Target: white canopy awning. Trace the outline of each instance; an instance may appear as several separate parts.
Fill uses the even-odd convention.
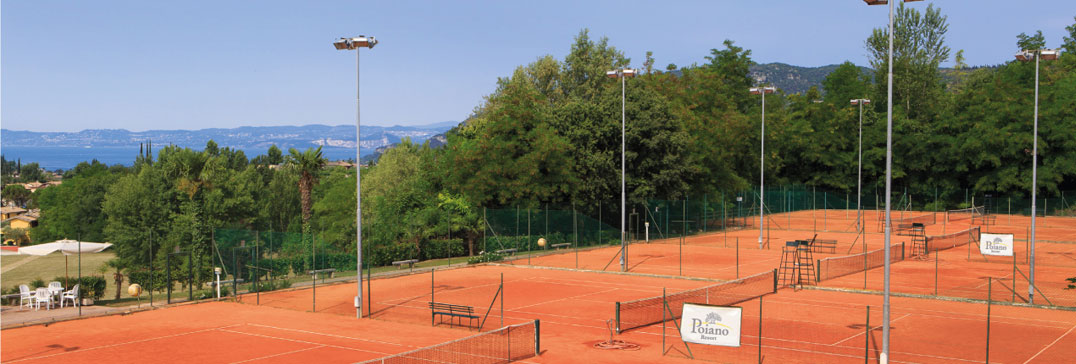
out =
[[[78,241],[64,239],[66,240],[59,240],[54,242],[22,247],[19,248],[19,254],[28,255],[44,256],[52,253],[58,251],[65,255],[75,255],[79,253],[81,248],[81,253],[98,253],[112,246],[112,243],[103,243],[83,242],[79,243]]]

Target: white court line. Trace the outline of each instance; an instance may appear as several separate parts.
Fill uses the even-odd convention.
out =
[[[38,359],[52,357],[66,354],[77,353],[94,350],[144,342],[175,337],[198,333],[225,329],[231,327],[239,326],[241,324],[236,324],[232,325],[228,325],[220,327],[197,330],[189,332],[150,338],[125,342],[82,349],[47,355],[34,357],[30,357],[16,360],[8,361],[10,363],[24,361],[34,359]]]
[[[308,334],[318,335],[351,340],[368,342],[381,344],[394,345],[414,348],[415,346],[370,339],[358,338],[340,335],[297,329],[285,328],[267,325],[247,323],[247,325],[279,330],[296,332]]]
[[[1074,326],[1071,328],[1052,342],[1026,361],[1023,363],[1026,364],[1030,362],[1049,348],[1051,347],[1075,329],[1076,329],[1076,326]]]
[[[842,343],[857,337],[864,334],[864,332],[860,332],[856,334],[847,338],[841,340],[832,344],[829,345],[831,346],[836,346]],[[912,314],[905,314],[905,315],[893,320],[891,320],[891,323],[893,323],[900,320],[910,316]],[[873,327],[868,327],[866,331],[868,332],[874,329],[872,328],[878,326],[871,326]]]
[[[427,296],[425,293],[421,295],[413,296],[401,298],[378,301],[381,303],[393,306],[403,305],[402,302],[406,302],[411,301],[415,299]],[[500,285],[499,281],[498,283],[487,284],[483,285],[478,285],[455,289],[445,290],[439,291],[442,293],[454,292],[458,292],[472,289],[486,287],[490,287],[496,285]],[[536,277],[529,277],[520,279],[512,280],[505,281],[506,285],[508,282],[529,281],[534,279]],[[399,301],[402,303],[395,304],[390,302]],[[434,292],[435,294],[438,292]]]
[[[513,309],[521,309],[541,305],[558,302],[561,301],[568,300],[580,297],[588,296],[592,295],[605,293],[617,290],[616,287],[612,289],[608,289],[603,291],[594,292],[590,292],[583,294],[574,296],[566,297],[559,299],[541,302],[529,305],[519,306],[511,308]]]
[[[984,321],[983,315],[974,315],[957,312],[910,308],[902,308],[898,311],[907,312],[919,316],[934,318],[979,322]],[[1003,323],[1015,325],[1022,325],[1063,329],[1068,327],[1071,321],[1058,321],[1017,317],[993,315],[992,318],[993,322]],[[800,303],[793,300],[779,299],[774,298],[768,302],[776,302],[784,304],[818,307],[849,308],[861,308],[864,306],[844,305],[825,305],[809,303]],[[1034,325],[1029,325],[1024,321],[1033,321],[1042,323],[1057,324],[1064,324],[1064,326],[1055,326],[1051,325],[1047,326],[1042,324]],[[994,319],[1008,319],[1012,321],[1004,322]],[[806,300],[802,300],[812,302],[824,302],[826,301]]]
[[[269,355],[250,359],[232,362],[231,364],[235,364],[265,359],[291,354],[299,352],[312,350],[324,347],[326,346],[322,345],[320,346],[310,347],[291,351],[287,352]]]
[[[324,347],[329,347],[354,351],[373,353],[381,355],[391,355],[387,353],[376,351],[353,348],[335,345],[324,344],[320,343],[302,340],[278,337],[267,335],[243,332],[225,329],[219,329],[219,331],[251,336],[259,337],[278,340],[287,341],[306,344]]]

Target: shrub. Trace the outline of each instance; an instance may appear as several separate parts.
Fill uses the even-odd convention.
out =
[[[80,287],[80,296],[89,298],[91,297],[95,300],[100,300],[106,293],[107,282],[104,277],[96,276],[82,276],[80,281],[78,277],[68,277],[60,276],[53,279],[63,284],[66,281],[68,285],[64,286],[64,290],[71,290],[77,283]]]
[[[481,254],[469,257],[468,260],[468,264],[476,264],[480,263],[489,262],[501,261],[504,257],[504,255],[493,252],[482,252]]]
[[[29,284],[31,290],[42,287],[47,287],[47,286],[46,282],[42,279],[41,278],[37,278],[37,279],[32,280]]]
[[[439,259],[451,257],[466,256],[466,250],[465,245],[462,239],[433,239],[421,243],[422,249],[422,253],[421,260]]]

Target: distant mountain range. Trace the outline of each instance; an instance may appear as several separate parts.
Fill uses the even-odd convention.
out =
[[[835,70],[839,65],[830,65],[818,67],[805,67],[790,65],[782,63],[755,64],[749,68],[750,75],[759,83],[771,84],[789,94],[806,92],[811,86],[816,86],[823,91],[822,83],[828,74]],[[868,75],[874,72],[872,68],[859,66],[860,70]]]
[[[123,129],[89,129],[77,132],[38,132],[0,129],[0,143],[5,147],[70,147],[89,148],[130,147],[149,140],[158,148],[170,144],[197,149],[203,148],[208,140],[213,140],[221,147],[245,150],[249,157],[264,153],[273,143],[285,151],[289,148],[304,149],[310,147],[323,146],[327,148],[355,149],[355,127],[351,125],[330,126],[324,125],[307,125],[303,126],[283,126],[241,127],[228,129],[216,128],[193,130],[154,130],[134,132]],[[365,155],[400,142],[403,138],[408,137],[415,143],[421,143],[458,125],[458,121],[448,121],[416,126],[361,126],[361,153]]]

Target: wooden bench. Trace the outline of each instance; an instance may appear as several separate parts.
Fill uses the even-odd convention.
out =
[[[836,253],[837,241],[835,240],[829,240],[817,239],[811,244],[811,248],[813,252],[826,253]]]
[[[413,269],[415,262],[416,264],[419,260],[417,259],[411,259],[407,260],[395,261],[391,264],[398,267],[398,269],[402,269],[404,264],[408,265],[409,268]]]
[[[555,249],[565,248],[570,246],[572,244],[570,243],[560,243],[558,244],[552,244],[551,247],[553,247]]]
[[[240,278],[239,279],[229,280],[221,280],[220,283],[223,287],[233,285],[233,283],[238,284],[244,283],[246,279]],[[210,288],[215,288],[216,286],[217,281],[210,281],[209,284]]]
[[[980,225],[990,226],[995,224],[996,220],[996,216],[994,215],[983,215],[985,216],[980,216],[976,218],[980,220]]]
[[[508,255],[513,255],[519,250],[515,248],[508,248],[510,249],[505,249],[497,250],[496,252],[497,254]]]
[[[317,279],[317,274],[321,274],[328,273],[330,278],[334,277],[335,269],[328,268],[330,269],[324,269],[312,270],[308,271],[308,274],[312,275],[315,280]]]
[[[475,324],[479,318],[474,312],[473,307],[469,306],[451,304],[439,302],[428,302],[431,312],[431,320],[436,320],[437,316],[441,316],[441,320],[436,322],[434,325],[442,323],[445,316],[449,316],[449,325],[454,324],[451,319],[458,318],[459,326],[463,326],[462,321],[464,319],[469,319],[467,327],[478,327]]]

